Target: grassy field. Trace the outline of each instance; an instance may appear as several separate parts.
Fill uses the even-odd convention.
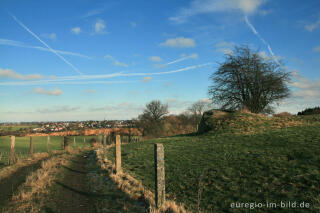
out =
[[[5,126],[1,125],[0,128],[2,130],[7,131],[11,130],[9,131],[16,131],[20,129],[33,128],[40,127],[37,125],[17,125]]]
[[[19,159],[24,159],[28,157],[29,156],[30,138],[31,137],[16,137],[15,140],[15,151]],[[10,153],[10,136],[1,136],[0,139],[0,168],[7,165],[8,161],[8,157]],[[34,136],[33,139],[33,145],[34,151],[32,152],[36,153],[47,152],[47,137],[45,136]],[[74,145],[73,141],[73,136],[71,136],[71,146],[76,148],[79,147],[86,147],[90,145],[88,141],[92,138],[94,138],[98,139],[98,136],[75,136],[76,140],[76,142]],[[60,136],[51,136],[50,139],[50,150],[61,150],[61,143],[64,137]],[[86,139],[86,143],[84,143],[84,138]]]
[[[234,134],[230,133],[222,134],[207,134],[196,136],[184,136],[150,140],[144,142],[122,145],[122,162],[124,170],[143,182],[148,188],[154,191],[154,143],[164,143],[165,153],[166,190],[169,198],[185,204],[187,208],[193,212],[200,210],[204,212],[246,212],[250,209],[238,208],[229,208],[232,202],[242,202],[259,203],[274,202],[278,204],[282,201],[310,202],[312,209],[304,209],[280,208],[276,209],[256,208],[253,212],[320,212],[320,124],[310,126],[292,127],[248,135]],[[114,148],[107,150],[107,159],[114,160]]]

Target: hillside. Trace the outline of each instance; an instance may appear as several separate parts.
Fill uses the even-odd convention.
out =
[[[261,114],[257,114],[246,111],[227,112],[223,111],[215,110],[211,110],[204,113],[199,126],[198,133],[202,134],[207,132],[215,134],[224,133],[246,134],[261,133],[267,131],[283,128],[286,128],[295,126],[312,125],[320,123],[320,115],[296,116],[297,115],[285,116],[268,116]]]

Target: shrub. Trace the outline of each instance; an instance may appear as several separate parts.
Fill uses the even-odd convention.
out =
[[[292,116],[292,114],[288,112],[282,112],[280,113],[274,114],[273,117],[288,117]]]

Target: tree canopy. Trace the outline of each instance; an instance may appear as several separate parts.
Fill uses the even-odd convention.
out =
[[[144,136],[145,135],[150,135],[157,136],[161,135],[162,130],[163,128],[163,124],[162,119],[165,115],[169,113],[168,110],[168,105],[164,104],[163,104],[158,100],[154,100],[147,104],[146,105],[146,106],[143,112],[143,113],[138,116],[137,125],[142,131]]]
[[[213,83],[209,88],[208,92],[213,102],[221,106],[222,109],[233,110],[244,108],[246,108],[254,113],[272,113],[272,104],[277,103],[283,99],[288,97],[290,93],[286,83],[290,81],[290,73],[286,72],[280,62],[276,61],[271,57],[264,57],[256,51],[252,51],[248,46],[242,46],[240,47],[235,47],[233,53],[227,54],[225,62],[221,63],[217,71],[210,76]]]
[[[168,105],[164,104],[163,104],[158,100],[154,100],[152,101],[146,105],[146,107],[144,110],[143,114],[145,117],[150,119],[154,121],[158,121],[165,115],[169,113],[168,110]]]

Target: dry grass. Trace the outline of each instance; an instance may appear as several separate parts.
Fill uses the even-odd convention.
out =
[[[18,169],[23,167],[28,166],[46,158],[50,156],[49,155],[48,153],[34,153],[32,159],[30,156],[28,159],[24,160],[23,161],[18,159],[17,163],[13,165],[5,167],[0,170],[0,181],[5,178],[10,176],[15,173]],[[57,153],[59,152],[53,152],[53,154]]]
[[[274,114],[273,117],[288,117],[292,116],[292,114],[288,112],[282,112],[280,113]]]
[[[215,133],[220,133],[229,132],[237,134],[250,134],[259,133],[270,130],[304,125],[306,122],[298,117],[297,116],[293,116],[286,112],[280,113],[272,117],[267,116],[262,114],[251,113],[250,111],[244,109],[232,113],[220,112],[218,111],[211,115],[205,118],[203,125],[211,131]]]
[[[161,208],[157,209],[155,205],[155,195],[149,190],[144,187],[142,183],[134,178],[126,172],[115,173],[115,166],[112,162],[105,158],[104,149],[100,149],[96,151],[97,155],[98,163],[102,169],[107,170],[111,179],[118,187],[120,189],[128,195],[131,199],[135,200],[144,199],[149,205],[149,211],[152,213],[168,212],[179,213],[185,213],[187,212],[182,204],[178,205],[173,201],[167,200]],[[108,148],[112,147],[114,145],[109,145]]]
[[[40,212],[41,204],[41,197],[48,193],[48,187],[52,185],[53,181],[55,180],[55,176],[60,166],[66,164],[68,158],[70,158],[70,155],[63,154],[58,156],[53,157],[48,160],[41,162],[41,168],[30,174],[26,179],[25,183],[19,187],[18,192],[14,195],[5,212]]]

